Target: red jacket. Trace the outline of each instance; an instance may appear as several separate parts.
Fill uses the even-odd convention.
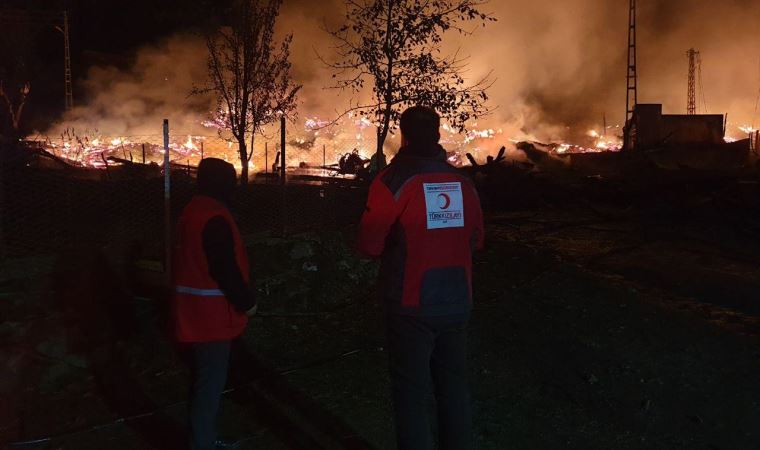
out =
[[[371,257],[381,257],[380,291],[391,312],[399,314],[422,316],[469,314],[472,304],[472,252],[483,247],[484,232],[482,212],[477,192],[471,181],[446,162],[444,157],[419,157],[408,155],[402,150],[389,166],[377,176],[371,185],[366,210],[362,217],[358,241],[358,250]]]
[[[210,275],[206,257],[203,247],[202,233],[208,221],[213,217],[220,216],[227,221],[233,234],[236,260],[245,281],[249,282],[249,264],[239,231],[228,209],[221,203],[208,196],[195,196],[182,212],[177,229],[177,241],[173,256],[173,269],[174,289],[172,305],[172,315],[175,338],[181,342],[207,342],[233,339],[242,333],[247,323],[247,316],[235,310],[232,304],[227,300],[217,284]]]

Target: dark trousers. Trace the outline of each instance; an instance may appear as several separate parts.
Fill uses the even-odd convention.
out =
[[[193,377],[190,396],[189,411],[190,433],[190,449],[195,450],[214,450],[217,438],[216,421],[222,394],[225,386],[228,372],[230,349],[231,341],[217,341],[219,342],[197,343],[191,345]]]
[[[436,317],[422,318],[389,314],[387,318],[388,348],[398,446],[398,450],[430,450],[434,448],[429,415],[429,408],[431,393],[435,396],[438,427],[438,448],[442,450],[472,450],[472,421],[471,402],[467,380],[466,347],[466,331],[467,319],[462,317]]]

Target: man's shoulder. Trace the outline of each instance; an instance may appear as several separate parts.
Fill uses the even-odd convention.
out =
[[[394,195],[410,180],[418,175],[433,174],[443,174],[460,175],[459,171],[448,163],[446,160],[436,158],[396,157],[387,168],[378,175],[378,181],[383,183]]]

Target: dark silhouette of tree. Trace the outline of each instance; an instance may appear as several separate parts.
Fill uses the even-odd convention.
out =
[[[360,93],[370,84],[372,92],[372,102],[351,105],[348,111],[374,117],[378,127],[377,146],[378,158],[382,160],[384,143],[388,133],[396,127],[401,113],[408,106],[425,105],[435,108],[449,124],[462,131],[467,121],[487,113],[487,89],[491,83],[489,75],[471,86],[465,83],[462,73],[466,66],[466,59],[456,54],[442,57],[440,48],[444,33],[454,31],[467,36],[473,31],[464,28],[467,22],[478,22],[483,25],[497,19],[479,9],[488,2],[484,0],[346,0],[346,23],[337,30],[327,30],[337,42],[337,62],[322,61],[335,71],[336,88]]]
[[[20,133],[19,128],[20,121],[26,101],[31,89],[30,83],[26,82],[18,88],[18,92],[7,93],[2,80],[0,80],[0,98],[2,98],[7,108],[11,127],[15,137]]]
[[[208,63],[209,84],[193,89],[194,94],[213,92],[217,97],[217,118],[238,142],[238,151],[241,164],[241,183],[245,185],[248,181],[248,166],[253,150],[247,148],[246,135],[261,132],[263,127],[279,119],[282,114],[287,116],[295,110],[297,94],[301,87],[293,83],[290,74],[289,50],[293,35],[287,35],[279,44],[274,37],[274,30],[282,0],[237,0],[232,7],[230,26],[221,28],[205,36],[209,54]]]
[[[3,32],[0,36],[0,118],[4,118],[0,127],[0,134],[4,134],[13,139],[22,137],[21,121],[31,90],[31,81],[34,74],[40,70],[39,59],[34,55],[33,41],[34,31],[32,27],[25,23],[15,24],[3,21]]]

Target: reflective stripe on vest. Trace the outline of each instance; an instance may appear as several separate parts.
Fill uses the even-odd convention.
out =
[[[201,289],[184,286],[176,286],[175,290],[178,293],[186,294],[205,297],[224,296],[224,294],[221,290],[217,289]]]

